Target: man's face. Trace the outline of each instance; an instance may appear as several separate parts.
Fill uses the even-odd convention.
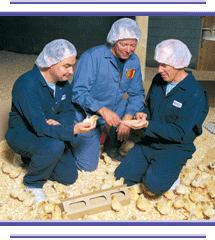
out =
[[[131,54],[135,51],[137,44],[137,40],[135,39],[124,39],[116,42],[112,47],[112,51],[115,56],[122,59],[128,59]]]
[[[169,82],[175,83],[175,78],[177,74],[179,71],[180,70],[176,69],[173,67],[169,65],[161,63],[157,63],[159,64],[158,68],[158,72],[160,73],[162,78],[163,78],[164,81]]]
[[[52,83],[54,83],[58,81],[67,81],[69,76],[72,74],[73,74],[73,66],[74,66],[76,62],[76,58],[75,56],[71,56],[69,57],[64,59],[58,63],[54,65],[53,65],[49,68],[49,72],[51,76],[52,80]]]

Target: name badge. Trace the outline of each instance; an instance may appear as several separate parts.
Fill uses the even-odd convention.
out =
[[[176,108],[181,108],[182,107],[182,103],[179,102],[175,100],[173,102],[173,106],[178,107]]]
[[[135,73],[135,69],[133,67],[132,69],[128,69],[126,73],[126,79],[130,79],[133,78],[133,77]]]
[[[66,98],[66,94],[62,95],[62,96],[61,100],[65,100]]]

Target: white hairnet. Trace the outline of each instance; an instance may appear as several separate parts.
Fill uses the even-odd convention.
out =
[[[165,40],[158,44],[155,49],[155,54],[154,58],[157,62],[166,64],[172,66],[177,69],[187,67],[189,64],[192,56],[188,48],[184,43],[179,40],[173,39],[167,39],[169,40]]]
[[[137,22],[132,19],[128,18],[122,18],[114,22],[108,34],[107,38],[107,42],[113,45],[116,41],[124,39],[136,39],[138,43],[139,42],[141,37],[141,32],[137,23]]]
[[[63,39],[56,39],[58,40],[54,40],[47,44],[37,58],[35,63],[39,68],[43,68],[52,66],[52,65],[56,64],[64,59],[69,57],[71,56],[75,56],[78,54],[74,45],[68,41]]]

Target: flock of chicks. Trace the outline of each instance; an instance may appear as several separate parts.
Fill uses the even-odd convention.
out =
[[[162,219],[172,219],[171,216],[173,212],[178,219],[185,220],[215,220],[215,187],[213,187],[215,182],[215,162],[213,158],[215,149],[211,149],[212,151],[208,156],[208,162],[202,161],[192,167],[185,165],[180,175],[180,184],[174,190],[170,190],[161,196],[157,197],[146,190],[143,184],[137,184],[128,188],[131,199],[130,205],[122,206],[117,196],[112,195],[111,211],[108,211],[114,219],[131,220],[142,220],[149,219],[151,212],[155,213],[155,218]],[[102,153],[99,162],[98,170],[92,173],[83,172],[79,172],[80,177],[75,184],[68,186],[55,182],[49,181],[43,186],[47,197],[42,203],[34,203],[34,196],[30,191],[26,192],[25,187],[22,182],[26,169],[18,164],[11,163],[4,158],[0,156],[1,168],[0,174],[6,178],[4,181],[8,183],[7,199],[4,201],[0,201],[0,220],[68,220],[67,213],[62,210],[59,206],[62,201],[67,198],[101,190],[116,186],[119,186],[123,184],[124,179],[117,180],[114,176],[114,172],[119,163],[113,161],[106,153]],[[6,207],[4,207],[4,202],[14,201],[23,211],[19,217],[14,217],[13,211],[6,211]],[[80,219],[87,220],[108,220],[107,213],[99,213],[91,216],[86,214]],[[126,143],[120,151],[125,155],[132,148],[134,143],[130,141]],[[126,211],[125,215],[121,214]],[[94,183],[91,179],[95,180]]]

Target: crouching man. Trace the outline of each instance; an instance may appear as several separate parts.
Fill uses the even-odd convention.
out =
[[[12,106],[9,119],[9,127],[5,137],[11,149],[21,156],[22,161],[29,165],[27,174],[24,177],[23,181],[27,191],[31,190],[35,197],[35,202],[40,202],[44,200],[45,195],[42,189],[44,183],[48,180],[57,181],[65,185],[72,184],[76,181],[78,174],[76,164],[77,156],[72,151],[71,147],[72,143],[80,133],[87,133],[96,127],[96,121],[92,124],[88,122],[84,123],[75,121],[74,107],[71,102],[71,87],[68,78],[73,72],[73,66],[76,61],[76,57],[77,53],[75,47],[68,41],[63,39],[59,39],[48,43],[38,57],[32,70],[25,73],[15,82],[12,92]]]
[[[156,46],[154,59],[158,64],[158,73],[154,78],[146,98],[144,111],[135,114],[135,118],[140,122],[133,124],[124,122],[125,125],[138,131],[142,136],[142,141],[135,145],[124,159],[115,172],[117,179],[124,177],[126,185],[130,186],[136,183],[143,183],[151,193],[159,196],[170,189],[174,189],[180,182],[180,173],[187,160],[191,158],[196,149],[193,143],[196,137],[202,134],[202,125],[209,111],[208,96],[205,90],[201,87],[192,74],[192,72],[183,69],[189,65],[192,56],[187,46],[182,42],[176,39],[169,39],[163,41]]]

